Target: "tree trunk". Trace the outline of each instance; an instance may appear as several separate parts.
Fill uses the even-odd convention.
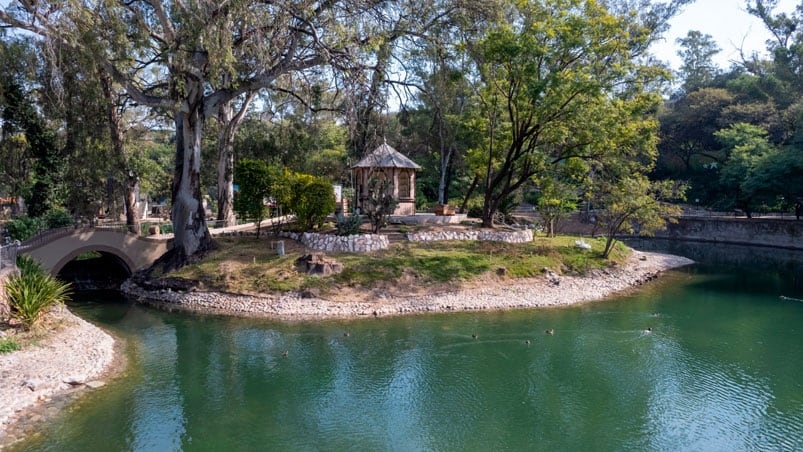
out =
[[[172,192],[172,209],[171,216],[174,232],[174,241],[173,254],[167,268],[178,268],[188,263],[190,258],[197,254],[201,255],[213,247],[212,240],[207,227],[201,194],[200,176],[201,150],[201,140],[203,121],[203,87],[201,81],[186,79],[187,94],[176,116],[176,158]]]
[[[234,144],[233,146],[234,134],[230,124],[233,118],[231,105],[228,102],[221,105],[218,114],[218,119],[221,124],[221,128],[218,139],[218,176],[217,180],[218,188],[218,207],[217,220],[223,223],[222,226],[228,227],[236,225],[236,218],[233,209],[233,190]]]
[[[234,144],[235,135],[238,128],[244,118],[250,104],[256,95],[256,91],[247,94],[238,112],[234,116],[231,101],[221,104],[218,110],[218,119],[221,124],[221,130],[218,139],[218,211],[217,220],[224,222],[223,226],[236,226],[236,217],[233,210]]]
[[[125,202],[126,222],[129,232],[139,235],[141,234],[139,211],[136,206],[139,183],[139,178],[133,171],[129,172],[127,183],[125,185]]]
[[[488,195],[486,195],[484,200],[481,227],[484,228],[493,228],[494,226],[493,214],[495,213],[495,209],[491,208],[491,203]]]
[[[615,240],[612,233],[611,235],[610,232],[606,238],[606,242],[605,247],[603,251],[602,256],[604,259],[608,259],[613,247],[614,241]]]
[[[479,175],[477,174],[474,178],[467,192],[462,204],[460,208],[460,213],[466,213],[467,205],[469,201],[471,196],[476,188],[479,182]]]
[[[131,168],[127,168],[128,164],[128,160],[125,147],[124,134],[121,115],[118,109],[117,95],[114,90],[113,83],[111,77],[105,73],[101,73],[101,80],[105,92],[107,104],[107,113],[109,128],[111,142],[115,153],[122,165],[122,170],[127,173],[128,178],[125,184],[124,192],[124,204],[126,215],[126,224],[129,231],[140,236],[141,232],[139,214],[136,204],[137,201],[136,196],[139,183],[138,176]]]

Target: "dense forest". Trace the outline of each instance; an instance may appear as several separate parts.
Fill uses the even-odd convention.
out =
[[[803,193],[803,74],[803,2],[795,14],[775,14],[772,0],[746,1],[747,11],[760,18],[775,39],[767,44],[768,56],[744,55],[727,70],[715,66],[712,58],[719,50],[711,37],[692,30],[676,44],[684,63],[676,74],[650,54],[650,47],[667,32],[667,22],[691,0],[394,0],[159,2],[142,0],[94,2],[34,2],[15,0],[0,9],[0,195],[25,199],[28,217],[45,217],[59,211],[72,218],[124,215],[133,232],[139,230],[136,196],[169,204],[176,234],[176,261],[208,249],[207,208],[222,222],[233,223],[238,162],[260,160],[273,167],[324,178],[351,191],[350,166],[385,141],[423,167],[417,176],[418,208],[449,203],[470,211],[491,228],[502,213],[524,200],[535,206],[549,226],[569,212],[593,206],[603,227],[618,228],[634,223],[651,229],[662,216],[678,212],[669,202],[687,201],[701,208],[746,212],[789,210]],[[10,204],[3,215],[18,215]]]

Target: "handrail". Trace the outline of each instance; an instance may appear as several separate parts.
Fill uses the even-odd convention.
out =
[[[0,246],[0,269],[7,268],[16,268],[16,259],[18,251],[19,245],[16,243]]]
[[[77,230],[86,229],[100,229],[118,232],[126,234],[129,233],[128,226],[125,222],[107,222],[105,223],[75,224],[71,226],[47,230],[35,236],[28,238],[19,245],[17,252],[21,252],[31,249],[38,248],[54,241],[72,234]]]
[[[25,240],[19,245],[19,251],[38,247],[62,237],[66,236],[72,233],[76,228],[72,226],[70,227],[66,227],[47,230]]]

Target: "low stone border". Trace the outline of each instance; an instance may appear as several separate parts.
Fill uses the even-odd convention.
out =
[[[466,241],[470,240],[491,241],[495,241],[511,243],[525,243],[533,241],[533,230],[528,230],[514,231],[479,230],[457,231],[440,231],[408,233],[406,238],[410,241],[421,242],[455,240]]]
[[[329,234],[323,234],[304,232],[306,233],[280,233],[280,236],[284,236],[300,242],[308,248],[312,250],[334,252],[372,252],[387,249],[389,245],[388,237],[384,235],[364,234],[344,236],[337,236]]]

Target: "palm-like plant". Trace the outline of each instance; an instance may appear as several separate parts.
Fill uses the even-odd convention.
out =
[[[20,321],[26,329],[32,329],[40,323],[49,307],[62,304],[69,299],[71,292],[71,284],[63,282],[46,273],[39,264],[29,257],[25,256],[18,259],[18,265],[20,269],[20,274],[11,276],[8,280],[5,287],[8,302],[10,306],[10,315]]]

